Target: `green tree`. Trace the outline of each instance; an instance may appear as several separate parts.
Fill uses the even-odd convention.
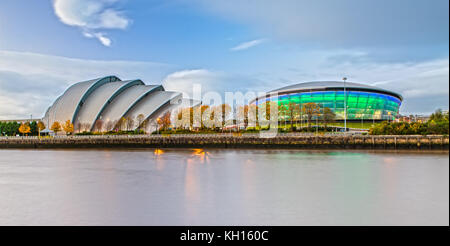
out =
[[[445,120],[445,117],[441,109],[437,109],[434,113],[431,114],[429,120],[431,121],[440,122]]]

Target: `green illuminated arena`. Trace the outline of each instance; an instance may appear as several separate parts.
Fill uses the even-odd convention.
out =
[[[283,104],[302,108],[305,103],[316,103],[321,109],[326,108],[330,108],[336,115],[337,120],[344,120],[344,108],[346,103],[347,109],[347,120],[394,120],[398,115],[400,106],[403,99],[400,94],[372,86],[349,82],[346,83],[342,82],[330,81],[332,82],[312,82],[302,83],[281,88],[270,92],[265,95],[254,100],[257,105],[269,101],[278,102],[279,106]]]

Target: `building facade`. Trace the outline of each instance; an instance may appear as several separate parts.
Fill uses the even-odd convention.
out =
[[[114,75],[105,77],[76,83],[71,86],[60,96],[55,101],[47,110],[42,120],[47,127],[51,127],[53,123],[57,121],[62,124],[68,120],[73,123],[75,132],[90,131],[108,131],[116,129],[127,130],[134,130],[138,128],[142,129],[142,123],[145,122],[145,130],[150,131],[155,127],[155,120],[169,110],[174,110],[182,106],[195,106],[193,100],[183,99],[180,92],[167,91],[160,85],[146,85],[142,80],[127,80],[123,81]]]
[[[263,96],[257,98],[251,102],[258,105],[269,101],[276,102],[280,105],[284,105],[293,107],[297,107],[301,110],[306,103],[314,103],[318,105],[320,109],[329,108],[335,113],[337,120],[344,120],[344,114],[345,104],[347,107],[347,120],[393,120],[398,116],[400,107],[403,99],[400,94],[377,87],[351,82],[327,81],[322,82],[307,82],[284,87],[269,92]]]

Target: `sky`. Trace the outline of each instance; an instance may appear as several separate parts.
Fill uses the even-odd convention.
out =
[[[340,0],[167,0],[2,0],[0,4],[0,119],[42,117],[45,111],[66,88],[76,82],[114,74],[122,79],[141,79],[148,84],[162,84],[166,89],[187,92],[192,91],[192,84],[201,84],[203,91],[231,92],[268,91],[291,84],[310,81],[340,80],[345,76],[349,81],[378,86],[403,94],[404,100],[400,114],[428,114],[439,108],[446,110],[449,106],[449,0]]]

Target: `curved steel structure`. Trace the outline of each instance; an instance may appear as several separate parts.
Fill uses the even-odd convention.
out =
[[[132,81],[128,81],[116,90],[114,92],[108,99],[109,100],[104,101],[102,105],[100,110],[98,110],[96,115],[94,119],[88,122],[91,122],[90,130],[91,132],[94,128],[94,125],[95,123],[100,117],[104,110],[112,101],[117,96],[125,90],[132,86],[137,85],[146,85],[140,80],[130,80]]]
[[[167,108],[169,108],[165,106],[175,99],[179,100],[183,99],[181,93],[165,91],[161,85],[146,85],[140,80],[131,80],[123,81],[114,75],[77,83],[71,86],[60,96],[55,101],[46,111],[43,121],[49,129],[56,120],[61,124],[69,119],[74,125],[75,131],[92,131],[98,126],[104,130],[106,124],[115,127],[121,118],[127,118],[136,117],[141,114],[147,119],[154,117],[155,113]],[[139,126],[133,126],[132,130]]]

